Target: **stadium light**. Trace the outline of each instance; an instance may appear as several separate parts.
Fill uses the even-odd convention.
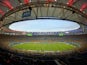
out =
[[[9,8],[9,9],[13,9],[13,7],[9,0],[3,0],[2,3],[2,5]]]
[[[85,3],[81,6],[80,11],[85,11],[83,10],[87,9],[87,3]]]
[[[67,4],[68,6],[72,6],[76,0],[68,0]]]
[[[0,14],[3,15],[6,13],[0,9]]]

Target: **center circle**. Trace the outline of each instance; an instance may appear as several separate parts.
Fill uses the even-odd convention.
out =
[[[75,30],[80,28],[80,25],[78,23],[71,21],[67,20],[63,20],[51,19],[37,19],[35,20],[28,20],[17,22],[14,23],[9,26],[9,29],[17,31],[31,32],[62,32]]]

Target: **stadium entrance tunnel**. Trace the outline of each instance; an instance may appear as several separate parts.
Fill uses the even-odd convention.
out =
[[[80,28],[80,25],[77,23],[72,21],[66,20],[52,19],[36,19],[34,20],[28,20],[20,21],[13,23],[9,26],[9,29],[16,31],[30,32],[62,32],[69,31],[76,30]]]

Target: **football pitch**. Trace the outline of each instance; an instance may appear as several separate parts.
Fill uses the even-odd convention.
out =
[[[27,50],[25,51],[30,50],[34,51],[32,50],[41,51],[66,51],[71,50],[75,48],[76,48],[76,46],[68,43],[60,42],[52,42],[54,43],[50,42],[52,43],[42,42],[30,42],[26,43],[22,43],[13,45],[12,48],[20,50]]]

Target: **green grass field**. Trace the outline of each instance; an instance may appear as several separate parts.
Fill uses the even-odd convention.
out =
[[[76,48],[76,46],[69,44],[61,42],[47,43],[43,42],[45,43],[41,42],[43,43],[38,42],[34,43],[36,42],[32,43],[34,42],[30,42],[28,43],[24,43],[13,45],[12,48],[22,50],[30,50],[43,51],[66,51],[71,50],[75,48]]]

